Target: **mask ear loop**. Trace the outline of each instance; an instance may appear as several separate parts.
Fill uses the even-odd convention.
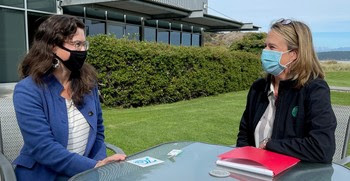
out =
[[[288,65],[289,65],[297,59],[293,60],[292,60],[287,63],[287,64],[283,65],[279,63],[282,67],[287,68],[288,68]],[[293,49],[289,50],[288,50],[282,53],[283,54],[293,51],[291,50]]]

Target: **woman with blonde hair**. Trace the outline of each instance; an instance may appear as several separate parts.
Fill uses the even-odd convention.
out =
[[[304,161],[330,163],[335,151],[335,138],[334,134],[336,126],[336,119],[331,106],[330,97],[330,91],[328,86],[324,79],[324,72],[323,72],[313,47],[311,31],[307,25],[301,22],[287,19],[281,19],[272,25],[265,42],[265,48],[262,52],[261,58],[263,70],[267,73],[266,78],[259,79],[253,83],[248,94],[246,108],[241,119],[237,142],[237,146],[253,146],[296,157]]]

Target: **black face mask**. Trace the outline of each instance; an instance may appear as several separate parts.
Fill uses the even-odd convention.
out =
[[[59,57],[55,54],[55,57],[59,59],[64,65],[67,68],[73,73],[81,72],[80,71],[80,70],[84,63],[86,59],[87,55],[87,51],[76,51],[70,50],[64,47],[60,47],[63,49],[69,52],[70,52],[70,56],[68,60],[64,61]]]

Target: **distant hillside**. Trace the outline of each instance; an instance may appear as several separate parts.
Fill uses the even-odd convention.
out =
[[[233,42],[242,39],[245,33],[241,32],[227,32],[215,33],[205,32],[204,35],[204,45],[207,46],[222,46],[229,47],[232,43]]]
[[[350,61],[350,51],[332,51],[328,52],[318,52],[317,54],[319,59],[322,60],[346,60]]]
[[[350,47],[343,47],[335,48],[321,47],[315,47],[316,51],[319,52],[324,52],[339,51],[350,51]]]

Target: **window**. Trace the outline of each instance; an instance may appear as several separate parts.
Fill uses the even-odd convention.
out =
[[[158,28],[169,29],[170,29],[170,25],[169,22],[165,21],[163,21],[159,20],[158,23]]]
[[[191,34],[186,32],[182,32],[182,45],[187,46],[191,46]]]
[[[134,24],[137,25],[141,25],[141,17],[138,16],[126,15],[126,23]]]
[[[201,28],[199,27],[195,27],[194,25],[193,29],[193,33],[200,34],[201,32]]]
[[[118,21],[124,23],[124,15],[116,12],[110,11],[108,11],[107,16],[108,20]]]
[[[182,28],[182,31],[188,32],[192,32],[192,26],[186,25],[184,24]]]
[[[115,38],[123,38],[124,36],[124,25],[115,24],[109,23],[108,26],[107,31],[108,29],[108,33],[113,34],[117,37]]]
[[[192,46],[200,46],[200,35],[198,34],[192,34]]]
[[[193,27],[192,42],[192,46],[200,46],[201,42],[201,28],[199,27]]]
[[[24,1],[22,0],[0,0],[0,5],[11,6],[15,7],[24,8]]]
[[[55,13],[57,12],[56,5],[56,0],[44,0],[46,1],[40,0],[27,0],[27,5],[28,9],[38,10],[43,11]]]
[[[158,29],[157,42],[163,43],[167,43],[168,45],[169,41],[169,31],[167,30],[162,29]]]
[[[84,7],[80,6],[64,6],[63,8],[62,6],[64,14],[67,14],[77,16],[84,17]]]
[[[25,21],[24,11],[20,11],[5,9],[0,8],[0,17],[1,21],[0,32],[0,56],[1,54],[0,63],[0,83],[7,82],[13,82],[18,81],[17,67],[24,56],[26,51],[25,36],[25,24],[24,19]]]
[[[105,11],[103,10],[91,8],[86,8],[86,17],[100,19],[105,19]]]
[[[182,24],[172,23],[171,24],[171,30],[177,31],[181,31],[182,30],[181,25]]]
[[[47,15],[38,13],[28,12],[28,30],[29,46],[31,46],[36,31],[40,24],[50,16]]]
[[[180,32],[174,31],[173,30],[170,34],[170,44],[173,45],[180,45]]]
[[[145,26],[154,27],[158,26],[157,25],[157,20],[145,20],[144,22]]]
[[[156,40],[156,30],[155,28],[145,27],[144,30],[144,41],[146,41],[155,42]]]
[[[127,25],[126,26],[126,31],[125,35],[128,39],[133,40],[138,40],[139,42],[140,38],[140,28],[139,26]]]
[[[105,34],[105,22],[96,20],[92,20],[86,19],[85,22],[86,29],[86,33],[87,37],[88,35],[90,36],[100,34]]]

